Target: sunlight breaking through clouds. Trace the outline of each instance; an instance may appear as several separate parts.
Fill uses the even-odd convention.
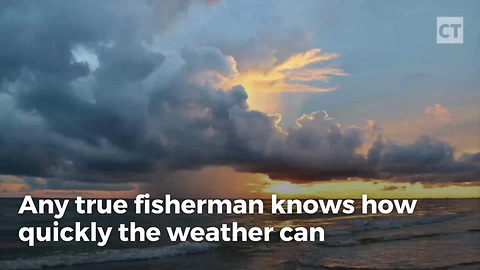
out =
[[[240,71],[238,75],[232,79],[224,82],[218,86],[228,89],[236,85],[243,85],[249,96],[249,104],[252,109],[257,109],[262,111],[277,112],[275,109],[279,104],[275,94],[287,92],[327,92],[336,90],[337,86],[332,86],[327,84],[332,76],[344,76],[349,75],[341,69],[329,66],[323,62],[340,57],[339,53],[323,53],[319,48],[314,48],[294,55],[282,62],[276,62],[267,69],[251,69],[244,71]]]

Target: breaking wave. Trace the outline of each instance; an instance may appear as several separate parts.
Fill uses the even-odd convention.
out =
[[[367,237],[355,239],[341,241],[329,242],[320,242],[316,244],[320,246],[335,247],[342,247],[362,245],[377,243],[382,243],[387,242],[409,240],[423,238],[428,238],[440,236],[444,236],[476,232],[478,232],[474,230],[468,230],[463,232],[449,233],[429,233],[421,234],[401,235],[397,235],[377,237]]]
[[[412,226],[443,222],[466,216],[466,213],[455,213],[451,214],[428,216],[415,216],[393,217],[372,217],[358,218],[346,219],[337,223],[347,228],[329,230],[326,235],[345,235],[374,230],[387,230],[403,228]]]
[[[40,269],[50,267],[66,266],[120,261],[131,261],[176,256],[205,252],[215,247],[216,245],[208,243],[197,243],[185,242],[177,245],[154,248],[149,248],[137,249],[137,248],[118,250],[106,250],[88,253],[53,255],[27,259],[21,259],[5,261],[0,261],[0,269]]]

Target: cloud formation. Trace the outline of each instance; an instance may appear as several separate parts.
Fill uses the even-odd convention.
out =
[[[365,140],[365,128],[343,127],[324,112],[315,112],[299,117],[294,128],[279,128],[280,116],[249,109],[247,93],[243,85],[231,85],[227,90],[219,86],[238,76],[239,69],[246,64],[214,47],[187,47],[168,53],[157,50],[149,43],[158,31],[166,31],[169,23],[156,20],[158,5],[149,2],[107,1],[101,3],[90,1],[81,4],[57,2],[34,2],[14,1],[0,8],[0,29],[7,42],[0,44],[0,174],[40,177],[56,180],[47,184],[29,180],[29,186],[38,188],[67,187],[86,190],[92,186],[84,183],[108,183],[98,188],[111,188],[110,183],[153,181],[162,173],[188,169],[199,169],[209,166],[227,166],[239,171],[264,173],[273,178],[295,182],[324,181],[354,177],[436,182],[480,180],[480,165],[475,155],[454,159],[454,149],[447,143],[425,136],[408,146],[378,139],[365,155],[358,153]],[[292,54],[277,64],[270,74],[287,76],[301,82],[345,73],[338,69],[301,69],[307,65],[336,57],[336,54],[320,54],[318,49],[301,54]],[[170,22],[188,10],[186,4],[169,6]],[[443,113],[438,107],[433,114]]]
[[[434,126],[439,126],[447,124],[451,122],[452,118],[452,113],[441,105],[439,104],[435,104],[434,106],[428,107],[424,110],[425,115],[430,116],[432,120]]]

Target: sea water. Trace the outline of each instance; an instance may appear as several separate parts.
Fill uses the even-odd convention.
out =
[[[105,247],[99,247],[93,242],[76,243],[70,242],[40,243],[32,248],[18,239],[18,230],[25,226],[50,226],[55,218],[47,215],[16,215],[22,200],[2,198],[0,202],[0,269],[40,269],[44,268],[67,269],[211,269],[480,269],[480,199],[418,200],[414,214],[363,215],[358,204],[353,215],[298,214],[286,215],[269,215],[269,202],[265,201],[266,210],[264,214],[242,215],[229,214],[209,215],[137,215],[133,213],[106,216],[96,215],[77,215],[73,209],[68,209],[61,221],[66,226],[72,226],[77,221],[84,223],[97,222],[99,226],[114,226],[133,221],[144,227],[155,226],[161,228],[179,226],[199,226],[206,227],[235,222],[246,227],[275,227],[277,232],[284,227],[322,227],[326,230],[324,242],[283,242],[274,233],[269,242],[260,241],[207,243],[201,242],[170,242],[167,237],[157,242],[123,242],[116,238],[111,238]]]

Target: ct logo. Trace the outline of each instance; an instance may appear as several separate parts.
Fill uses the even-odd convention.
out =
[[[463,44],[463,17],[437,17],[437,44]]]

